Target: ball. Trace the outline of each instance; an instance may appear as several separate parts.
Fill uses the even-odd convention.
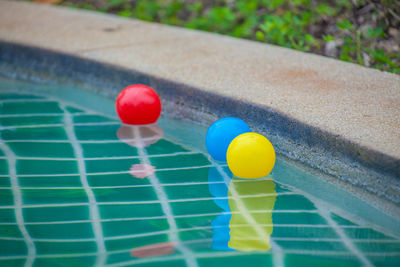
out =
[[[229,145],[233,139],[239,135],[247,132],[251,132],[251,130],[247,124],[242,120],[237,118],[231,117],[227,117],[218,120],[211,125],[208,130],[206,136],[206,146],[209,153],[214,160],[221,161],[226,161],[226,153]]]
[[[269,175],[274,166],[276,158],[275,157],[275,152],[273,146],[267,138],[257,133],[245,133],[236,137],[230,144],[227,151],[227,164],[232,173],[237,177],[251,179],[259,178]]]
[[[155,91],[150,87],[145,85],[139,84],[135,84],[127,87],[121,91],[117,98],[116,103],[116,110],[119,117],[122,122],[126,124],[136,125],[140,125],[151,124],[156,122],[160,116],[161,112],[161,102],[159,97]]]

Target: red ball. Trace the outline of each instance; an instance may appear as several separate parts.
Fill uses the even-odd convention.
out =
[[[137,125],[151,124],[157,121],[161,113],[161,102],[159,97],[157,93],[150,87],[145,85],[139,84],[134,84],[136,85],[131,85],[122,90],[118,96],[116,102],[116,110],[119,117],[122,122],[126,124]]]

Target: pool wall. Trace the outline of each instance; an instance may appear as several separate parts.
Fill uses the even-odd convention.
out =
[[[63,83],[74,84],[110,97],[115,98],[119,91],[127,85],[133,83],[141,83],[153,86],[160,95],[163,101],[163,114],[167,116],[181,118],[207,125],[221,117],[234,116],[241,118],[248,122],[252,129],[266,135],[276,147],[276,151],[283,156],[324,172],[331,181],[339,184],[369,200],[374,196],[396,204],[400,204],[400,158],[379,149],[379,144],[373,148],[366,146],[362,141],[358,142],[341,133],[315,126],[270,106],[266,100],[264,104],[233,95],[220,94],[216,91],[204,89],[204,85],[191,84],[159,76],[130,68],[123,64],[119,65],[113,61],[90,59],[62,48],[58,49],[52,49],[46,46],[13,40],[1,34],[0,30],[0,73],[8,77],[44,83]],[[393,101],[397,101],[400,95],[400,78],[373,70],[372,74],[388,80],[390,85],[399,88]],[[338,61],[338,67],[350,65],[351,68],[362,68]],[[211,38],[217,39],[222,37],[216,35]],[[400,145],[398,140],[393,146]],[[75,13],[69,9],[66,13]],[[394,118],[395,126],[398,118]],[[79,16],[85,14],[79,11]],[[313,80],[316,83],[324,81]],[[361,193],[356,188],[362,188]],[[238,39],[231,42],[240,42]],[[306,55],[311,58],[316,56]],[[396,117],[396,113],[391,116]]]

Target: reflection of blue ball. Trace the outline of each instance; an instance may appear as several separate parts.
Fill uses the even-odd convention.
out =
[[[226,153],[229,145],[233,139],[239,135],[247,132],[251,132],[251,130],[247,124],[242,120],[237,118],[231,117],[227,117],[218,120],[211,125],[208,130],[206,137],[206,143],[207,149],[212,158],[219,161],[226,161]]]

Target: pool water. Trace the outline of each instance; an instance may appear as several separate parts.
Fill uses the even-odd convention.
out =
[[[225,164],[213,161],[204,150],[204,135],[206,128],[194,124],[163,118],[155,125],[137,127],[121,125],[114,112],[113,101],[85,91],[63,86],[33,84],[1,79],[0,87],[0,266],[273,266],[400,266],[400,239],[399,222],[377,209],[315,176],[314,172],[303,169],[279,157],[271,176],[256,180],[245,180],[234,178]]]

